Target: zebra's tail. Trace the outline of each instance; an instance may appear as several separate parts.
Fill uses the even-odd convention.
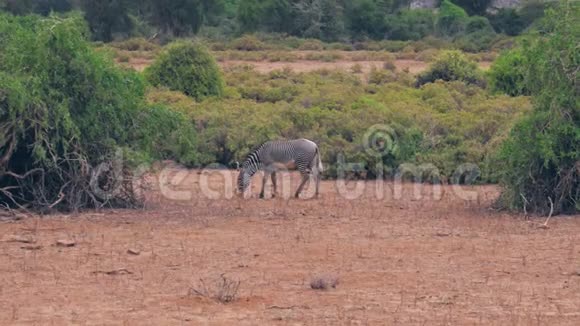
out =
[[[320,174],[321,173],[324,171],[323,165],[321,160],[321,156],[319,148],[317,146],[316,151],[316,158],[317,168]]]

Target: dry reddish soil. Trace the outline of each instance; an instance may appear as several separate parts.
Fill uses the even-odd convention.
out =
[[[225,198],[223,178],[215,174],[206,179],[199,171],[169,170],[147,194],[146,208],[142,210],[118,210],[26,218],[0,225],[0,325],[396,325],[580,325],[580,216],[551,218],[548,229],[538,228],[539,219],[528,221],[519,216],[496,212],[488,208],[499,192],[495,187],[468,187],[457,190],[447,185],[438,190],[425,184],[414,196],[415,185],[365,182],[363,195],[349,200],[338,189],[345,188],[332,181],[323,181],[320,199],[291,199]],[[240,284],[232,302],[222,303],[214,298],[220,293],[220,277]],[[326,290],[312,290],[309,283],[318,276],[336,278],[339,284]],[[288,196],[300,176],[292,175],[286,182],[282,190]],[[260,178],[255,177],[253,193],[257,194]],[[227,172],[229,186],[233,183],[234,173]],[[346,190],[355,190],[356,183],[346,183]],[[384,187],[382,199],[377,197],[379,187]],[[469,200],[460,199],[466,195],[475,195]]]

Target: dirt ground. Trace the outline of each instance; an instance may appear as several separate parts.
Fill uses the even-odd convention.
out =
[[[261,200],[257,198],[259,177],[254,178],[253,198],[225,198],[233,183],[233,173],[206,175],[198,171],[166,170],[154,181],[144,210],[113,210],[78,214],[35,217],[0,223],[0,325],[7,325],[455,325],[580,325],[580,217],[553,217],[547,229],[538,228],[539,219],[528,221],[519,216],[496,212],[488,208],[499,192],[494,186],[460,188],[406,185],[373,182],[340,184],[333,181],[323,181],[321,199],[287,199],[298,180],[298,175],[279,179],[282,196]],[[315,291],[309,284],[318,277],[337,279],[337,286]],[[226,293],[232,283],[220,284],[225,280],[239,284],[238,292]],[[359,198],[354,195],[357,185],[365,191]],[[223,300],[234,299],[228,303],[218,302],[220,294]]]

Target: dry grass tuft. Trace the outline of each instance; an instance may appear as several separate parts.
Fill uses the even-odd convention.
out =
[[[203,297],[210,298],[216,301],[224,304],[233,302],[237,300],[240,286],[241,282],[227,278],[222,274],[219,279],[213,282],[208,287],[207,283],[204,279],[200,279],[200,283],[199,286],[190,288],[189,294],[193,296],[199,296]]]
[[[318,290],[327,290],[331,288],[336,288],[339,282],[337,277],[336,276],[328,275],[318,275],[320,276],[316,276],[311,280],[310,285],[311,289]]]

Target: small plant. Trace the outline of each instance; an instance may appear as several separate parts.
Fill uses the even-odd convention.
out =
[[[392,60],[388,60],[383,63],[383,69],[388,70],[392,72],[395,72],[396,70],[396,66],[395,64]]]
[[[311,289],[318,290],[327,290],[331,288],[336,288],[339,282],[337,277],[333,276],[326,275],[322,275],[320,276],[316,276],[311,280],[310,285]]]
[[[363,69],[362,65],[357,63],[352,66],[351,67],[351,72],[356,74],[361,73],[362,73],[362,67]]]
[[[117,55],[117,57],[118,61],[122,63],[128,63],[130,61],[131,57],[126,53],[122,52]]]
[[[230,279],[226,277],[222,274],[219,279],[214,282],[212,286],[208,287],[204,279],[200,279],[200,283],[199,287],[192,287],[189,292],[190,295],[195,296],[199,296],[213,299],[220,303],[225,304],[233,302],[238,299],[238,295],[239,289],[241,282]]]

